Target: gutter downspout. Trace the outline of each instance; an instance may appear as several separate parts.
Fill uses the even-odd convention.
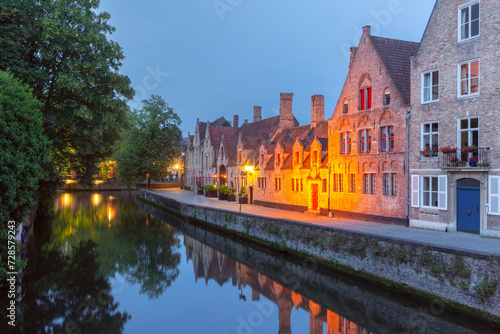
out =
[[[410,145],[410,127],[411,113],[407,111],[406,118],[407,144],[406,150],[407,172],[406,179],[407,183],[406,196],[406,222],[408,228],[410,225],[409,221],[410,199]]]

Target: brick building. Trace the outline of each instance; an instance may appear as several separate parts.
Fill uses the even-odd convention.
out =
[[[498,22],[500,15],[500,0],[489,1],[437,0],[417,54],[411,61],[411,116],[410,151],[411,197],[410,226],[447,231],[459,230],[473,232],[486,236],[500,237],[500,168],[500,144],[498,139],[500,90],[497,77],[500,73],[500,36]],[[454,152],[453,147],[473,146],[479,147],[461,151]],[[451,146],[448,152],[437,152],[438,148]],[[465,166],[461,167],[454,160],[465,161]]]
[[[406,224],[407,212],[407,126],[406,122],[410,100],[410,57],[416,54],[418,43],[403,41],[372,36],[369,27],[365,27],[358,48],[351,48],[351,57],[348,74],[339,99],[332,117],[329,121],[329,160],[331,164],[331,206],[336,215],[361,218],[369,216],[372,221],[388,221]]]

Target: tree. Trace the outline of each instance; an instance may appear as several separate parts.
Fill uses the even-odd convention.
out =
[[[16,271],[14,270],[6,270],[8,237],[7,227],[8,221],[15,221],[17,226],[29,212],[35,202],[34,198],[38,188],[39,181],[46,177],[45,168],[50,162],[48,151],[49,143],[43,132],[42,122],[41,103],[32,94],[28,86],[24,85],[7,72],[0,71],[0,217],[1,228],[0,233],[0,256],[2,263],[0,270],[0,281],[5,282],[6,271]]]
[[[109,13],[97,13],[100,1],[96,0],[8,0],[3,2],[0,14],[0,69],[10,69],[14,75],[32,87],[35,95],[43,104],[44,125],[47,135],[52,142],[54,162],[59,169],[69,166],[76,171],[79,178],[83,183],[91,184],[93,175],[98,171],[98,163],[112,154],[112,148],[117,140],[128,110],[126,101],[134,97],[129,78],[119,73],[123,56],[121,46],[107,38],[115,29],[107,23],[110,17]]]
[[[161,177],[167,174],[168,168],[172,163],[173,159],[179,155],[180,149],[178,145],[182,134],[179,128],[181,121],[179,117],[167,103],[159,96],[153,94],[149,100],[142,100],[143,106],[142,110],[135,110],[130,114],[129,121],[129,128],[123,131],[115,156],[117,163],[117,171],[119,180],[128,183],[144,179],[146,173],[150,173],[151,178]]]

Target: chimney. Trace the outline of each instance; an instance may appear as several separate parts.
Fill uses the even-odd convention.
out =
[[[325,116],[324,105],[324,96],[322,95],[313,95],[311,98],[311,125],[312,127],[316,127],[317,123],[324,121]]]
[[[292,109],[292,105],[294,93],[281,93],[280,96],[280,122],[284,124],[282,125],[285,127],[289,127],[293,126],[294,122],[293,121],[294,119]]]
[[[239,116],[238,115],[234,115],[233,118],[233,127],[238,128],[239,118]]]
[[[262,119],[261,114],[261,106],[254,106],[253,111],[253,122],[257,122],[261,120]]]
[[[248,119],[244,119],[244,124],[248,124]]]
[[[371,36],[371,26],[364,26],[363,29],[363,34],[366,34],[367,36]]]

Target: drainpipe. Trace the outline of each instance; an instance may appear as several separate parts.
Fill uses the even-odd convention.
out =
[[[331,171],[330,164],[328,161],[327,165],[328,169],[328,217],[331,217],[330,206],[330,191],[331,193],[330,184]]]
[[[406,182],[407,180],[406,198],[406,222],[408,228],[410,226],[409,222],[410,200],[410,186],[411,188],[410,181],[410,126],[411,114],[409,111],[406,115],[406,122],[407,140],[406,149],[407,173]]]

